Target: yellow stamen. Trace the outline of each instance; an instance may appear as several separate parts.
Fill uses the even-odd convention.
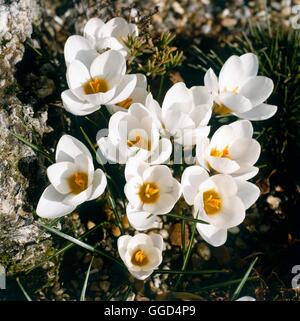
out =
[[[127,143],[128,147],[133,147],[133,146],[148,150],[151,150],[151,144],[148,140],[143,138],[139,133],[137,133],[134,139],[127,140]]]
[[[212,148],[210,152],[210,156],[218,157],[222,158],[226,158],[231,159],[231,155],[230,157],[228,146],[226,146],[223,150],[219,150],[216,148]]]
[[[203,197],[204,209],[207,215],[213,215],[219,212],[221,208],[222,203],[221,198],[218,192],[217,192],[213,189],[203,192]]]
[[[138,266],[142,266],[146,265],[149,261],[147,256],[143,250],[137,250],[133,255],[131,260],[133,264]]]
[[[231,113],[231,110],[223,104],[221,102],[220,104],[214,103],[213,108],[214,113],[220,115],[227,115]]]
[[[232,91],[233,94],[238,94],[239,90],[239,86],[236,86]]]
[[[72,193],[76,195],[80,193],[86,189],[87,188],[88,180],[88,176],[86,173],[82,172],[77,172],[68,178],[68,182],[71,192]]]
[[[138,194],[142,202],[148,204],[154,203],[158,200],[160,195],[160,191],[158,187],[155,183],[150,182],[148,183],[144,183],[140,188]]]
[[[117,106],[127,109],[130,107],[133,101],[133,99],[129,97],[128,98],[116,104]]]
[[[101,78],[93,78],[83,84],[83,87],[85,94],[89,94],[104,93],[108,91],[110,89],[106,80]]]

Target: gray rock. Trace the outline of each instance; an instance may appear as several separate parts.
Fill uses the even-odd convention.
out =
[[[17,63],[22,60],[24,49],[24,43],[32,34],[32,25],[38,21],[41,12],[35,0],[6,1],[0,1],[0,125],[0,264],[4,265],[9,275],[24,271],[33,267],[46,259],[50,252],[52,243],[49,235],[40,230],[34,223],[34,207],[46,182],[46,178],[44,174],[43,159],[40,155],[36,156],[32,149],[15,138],[12,133],[20,134],[27,140],[36,144],[41,144],[42,136],[51,130],[46,124],[47,118],[47,112],[40,112],[35,116],[32,106],[23,104],[16,96],[17,83],[14,76]]]

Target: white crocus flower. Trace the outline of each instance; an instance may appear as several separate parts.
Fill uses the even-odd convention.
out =
[[[136,86],[137,79],[136,75],[126,75],[126,62],[123,56],[118,51],[110,50],[96,56],[88,52],[79,56],[69,64],[66,75],[69,89],[64,91],[61,96],[63,102],[64,108],[72,114],[81,116],[90,114],[96,111],[103,105],[113,105],[127,99],[132,93]]]
[[[144,280],[151,275],[156,268],[161,264],[162,260],[163,243],[163,239],[161,235],[157,234],[145,234],[141,233],[134,236],[124,235],[118,238],[118,250],[121,258],[125,264],[131,274],[136,278],[140,280]]]
[[[255,176],[258,172],[258,168],[254,166],[259,157],[261,148],[259,143],[254,139],[252,138],[253,132],[253,128],[249,120],[240,120],[227,125],[221,126],[214,134],[211,139],[205,138],[197,144],[196,151],[196,158],[200,165],[209,171],[224,174],[229,174],[237,178],[247,180]]]
[[[233,114],[240,118],[251,120],[264,120],[273,116],[277,110],[277,106],[266,104],[265,102],[271,94],[274,88],[273,81],[269,78],[262,76],[257,76],[259,63],[258,65],[258,57],[250,52],[239,57],[235,55],[232,56],[226,61],[221,70],[218,78],[211,68],[206,72],[204,79],[205,86],[211,91],[214,97],[214,111],[218,114],[224,115],[232,113]]]
[[[107,160],[117,163],[125,164],[130,157],[135,157],[153,164],[159,164],[165,162],[170,157],[172,150],[172,146],[171,141],[165,138],[161,138],[158,129],[154,126],[150,112],[142,104],[134,103],[128,110],[128,112],[119,111],[112,115],[109,121],[108,136],[104,137],[98,138],[97,142],[101,152]]]
[[[147,79],[145,75],[138,73],[139,74],[135,74],[137,78],[136,86],[132,92],[127,98],[122,101],[118,102],[113,105],[106,105],[108,111],[112,114],[118,111],[127,111],[132,104],[135,103],[140,103],[144,105],[145,105],[147,94],[148,96],[147,85]]]
[[[88,21],[84,28],[84,36],[76,35],[70,36],[65,43],[64,52],[65,61],[67,66],[74,60],[81,60],[81,58],[87,61],[92,57],[96,57],[98,53],[101,53],[107,49],[110,49],[118,51],[125,57],[127,56],[128,49],[125,45],[123,40],[130,35],[134,36],[138,36],[138,30],[136,24],[127,23],[125,19],[117,17],[112,19],[105,23],[100,18],[93,18]]]
[[[187,147],[193,146],[198,138],[205,137],[209,134],[210,127],[207,125],[211,116],[213,103],[213,99],[208,89],[202,86],[195,86],[189,89],[186,86],[183,82],[178,82],[171,87],[166,94],[161,109],[157,101],[154,100],[151,94],[149,94],[146,100],[146,108],[150,110],[156,125],[160,130],[162,135],[168,138],[172,136],[175,142],[184,146]]]
[[[105,175],[101,169],[94,170],[93,159],[88,149],[77,139],[69,135],[63,135],[59,141],[56,150],[56,163],[48,167],[47,172],[48,177],[51,184],[44,191],[38,203],[36,211],[39,216],[45,218],[54,218],[63,216],[70,213],[81,203],[98,198],[104,191],[107,184],[107,180]]]
[[[184,197],[187,203],[194,206],[194,216],[210,224],[201,223],[197,223],[196,227],[201,236],[205,241],[214,246],[219,246],[225,243],[227,238],[227,230],[240,224],[245,219],[245,212],[257,199],[260,193],[259,188],[255,185],[249,182],[239,179],[235,179],[228,175],[220,174],[209,177],[207,171],[199,166],[189,166],[183,173],[181,183]]]
[[[146,230],[152,228],[157,227],[156,215],[161,215],[169,213],[177,202],[181,195],[181,185],[172,175],[171,170],[165,165],[157,165],[151,166],[147,163],[141,161],[137,159],[130,159],[127,163],[125,169],[126,184],[124,190],[126,196],[129,202],[127,209],[127,216],[130,223],[136,230]]]
[[[128,52],[128,49],[123,41],[129,36],[138,36],[138,30],[137,25],[132,23],[128,23],[124,18],[119,17],[115,17],[105,23],[101,19],[97,18],[93,18],[89,20],[85,26],[84,31],[84,35],[87,39],[91,41],[92,46],[93,46],[98,50],[103,50],[109,48],[114,50],[118,50],[122,55],[126,56]]]

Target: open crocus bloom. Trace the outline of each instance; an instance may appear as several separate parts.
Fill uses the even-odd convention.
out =
[[[138,29],[136,24],[129,23],[123,18],[119,17],[115,17],[105,23],[101,19],[97,18],[93,18],[89,20],[85,26],[84,31],[84,37],[91,41],[91,45],[98,50],[101,50],[109,48],[114,50],[118,50],[123,56],[127,56],[128,49],[124,43],[124,39],[131,35],[132,36],[138,36]]]
[[[56,150],[56,163],[48,167],[47,172],[48,177],[51,184],[46,188],[41,197],[37,206],[36,212],[40,217],[51,218],[61,217],[70,213],[81,203],[98,198],[104,191],[107,184],[106,176],[101,169],[94,170],[93,160],[89,151],[80,141],[73,137],[68,135],[63,135],[59,141]]]
[[[153,228],[157,225],[155,216],[169,213],[177,202],[181,195],[181,185],[172,175],[171,171],[166,165],[157,165],[151,166],[147,163],[141,161],[137,159],[130,159],[127,163],[125,169],[126,184],[124,190],[126,196],[129,202],[127,209],[127,216],[130,223],[136,230],[145,230]]]
[[[96,57],[98,53],[102,53],[104,50],[109,49],[115,50],[121,53],[125,58],[128,50],[124,44],[123,39],[130,35],[134,36],[138,36],[138,30],[136,25],[127,23],[125,19],[117,17],[112,19],[105,23],[100,18],[93,18],[88,21],[84,29],[84,36],[76,35],[70,36],[65,43],[64,52],[65,61],[67,66],[73,62],[73,60],[82,60],[89,61],[92,57]]]
[[[153,164],[159,164],[164,162],[169,159],[172,151],[171,141],[165,138],[161,138],[158,129],[153,124],[151,114],[142,104],[134,103],[128,110],[128,112],[119,111],[112,115],[109,122],[109,131],[107,137],[98,137],[97,142],[101,152],[105,158],[115,163],[125,164],[130,157],[135,157]]]
[[[210,127],[207,125],[211,116],[213,103],[213,99],[208,89],[202,86],[195,86],[189,89],[186,86],[182,81],[173,85],[166,94],[161,109],[157,101],[154,100],[151,94],[149,94],[146,100],[146,108],[150,110],[156,125],[160,130],[162,135],[166,137],[173,137],[176,143],[186,146],[193,146],[196,142],[196,140],[205,137],[209,134]]]
[[[135,103],[140,103],[144,105],[145,105],[147,94],[148,96],[147,87],[147,79],[145,75],[138,73],[139,74],[135,74],[137,78],[136,86],[130,95],[125,99],[124,100],[114,104],[115,105],[106,105],[108,111],[112,114],[118,111],[127,111],[132,104]]]
[[[211,139],[205,138],[200,141],[196,148],[196,157],[200,165],[209,171],[214,173],[229,174],[237,178],[247,180],[255,176],[258,172],[258,168],[253,166],[259,158],[261,148],[258,142],[254,139],[252,139],[253,132],[253,128],[249,120],[240,120],[227,125],[221,126],[214,134]]]
[[[257,76],[258,70],[258,57],[250,52],[239,57],[234,55],[232,56],[226,61],[221,70],[218,78],[212,69],[210,68],[205,75],[204,80],[205,85],[212,93],[214,97],[214,112],[222,115],[233,114],[240,118],[252,120],[264,120],[273,116],[277,110],[276,106],[264,103],[272,93],[274,87],[272,79],[262,76]]]
[[[64,108],[72,114],[81,116],[90,114],[99,109],[103,105],[113,105],[127,99],[132,93],[136,86],[137,79],[136,75],[126,75],[126,62],[124,58],[118,51],[110,50],[94,57],[90,52],[83,53],[69,64],[67,71],[67,80],[69,89],[64,91],[61,96],[63,102]]]
[[[136,278],[140,280],[144,280],[152,274],[154,270],[161,264],[162,260],[163,243],[163,239],[161,235],[157,234],[145,234],[141,233],[134,236],[124,235],[118,238],[118,250],[121,258],[125,264],[131,274]]]
[[[228,175],[220,174],[209,177],[206,170],[199,166],[190,166],[183,172],[181,184],[182,184],[183,195],[187,203],[194,206],[194,216],[210,224],[197,223],[197,229],[203,239],[210,244],[214,246],[219,246],[225,243],[227,238],[227,229],[237,226],[245,219],[245,212],[257,199],[260,193],[259,188],[255,185],[249,182],[239,179],[235,179]]]

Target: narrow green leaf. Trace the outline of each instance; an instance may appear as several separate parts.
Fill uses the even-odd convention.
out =
[[[50,232],[71,242],[87,250],[98,254],[116,263],[120,266],[124,268],[125,268],[124,264],[120,261],[112,256],[90,245],[60,231],[56,229],[39,222],[37,222],[35,223],[44,228]]]
[[[80,300],[81,301],[85,301],[85,297],[88,281],[90,273],[91,268],[94,258],[94,256],[93,256],[89,265],[88,270],[87,270],[85,279],[81,293]]]
[[[53,156],[51,156],[48,152],[44,150],[40,147],[30,142],[25,138],[18,134],[11,132],[12,135],[20,141],[26,145],[39,153],[41,153],[43,155],[52,163],[54,162]]]
[[[22,292],[27,300],[28,301],[32,301],[31,297],[30,297],[20,281],[18,277],[16,279],[17,283],[19,286]]]
[[[232,299],[232,301],[236,300],[238,297],[249,276],[254,266],[258,259],[258,257],[256,257],[252,262],[249,267],[245,274],[240,283],[233,294]]]

